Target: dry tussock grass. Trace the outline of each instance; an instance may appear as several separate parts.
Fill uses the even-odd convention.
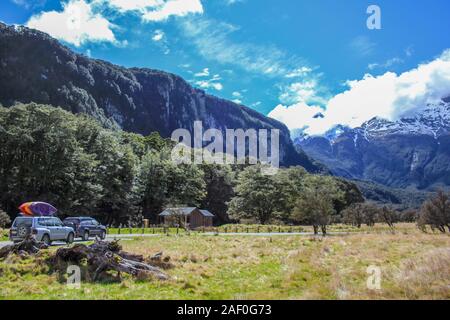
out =
[[[414,259],[407,259],[403,261],[398,271],[394,275],[394,280],[403,291],[404,297],[408,299],[450,299],[450,247],[445,248],[440,248],[429,251]]]

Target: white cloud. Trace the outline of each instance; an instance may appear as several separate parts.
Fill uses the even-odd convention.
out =
[[[202,14],[204,9],[200,0],[168,0],[153,9],[149,10],[142,16],[145,21],[163,21],[167,19],[171,16],[184,16],[195,13]]]
[[[163,21],[172,16],[185,16],[191,14],[201,14],[204,12],[201,0],[104,0],[102,1],[122,12],[135,11],[139,13],[144,21]]]
[[[204,68],[202,71],[195,74],[193,75],[196,77],[208,77],[210,74],[209,68]]]
[[[223,89],[223,85],[220,83],[213,80],[201,80],[194,83],[202,89],[216,89],[214,90],[220,91]]]
[[[12,0],[13,3],[26,9],[34,9],[40,7],[42,7],[46,2],[46,0]]]
[[[83,0],[71,0],[63,5],[63,11],[60,12],[56,11],[43,12],[39,14],[32,16],[26,24],[28,27],[40,30],[58,39],[63,40],[76,46],[80,46],[86,42],[92,41],[97,42],[108,42],[117,43],[116,39],[112,30],[112,24],[101,15],[93,12],[91,6]]]
[[[405,54],[407,57],[411,57],[414,53],[414,50],[412,46],[410,46],[405,49]]]
[[[274,46],[259,45],[245,42],[236,42],[231,39],[231,35],[240,29],[237,26],[215,20],[203,18],[192,18],[186,19],[181,23],[182,31],[195,47],[198,53],[205,58],[226,65],[236,66],[246,71],[264,75],[268,77],[284,77],[305,65],[305,61],[297,56],[290,56],[283,51]]]
[[[307,67],[303,67],[293,70],[284,76],[287,78],[292,78],[303,77],[312,72],[313,71],[311,68]]]
[[[370,38],[366,36],[359,36],[355,38],[354,38],[350,44],[350,48],[357,53],[363,56],[367,56],[371,54],[372,54],[376,47],[376,44],[370,40]]]
[[[319,121],[312,121],[317,114],[323,113],[323,109],[318,106],[310,106],[303,102],[301,102],[294,105],[290,106],[279,105],[273,110],[269,113],[269,116],[282,122],[291,129],[304,129],[308,128],[307,132],[311,133],[324,132],[327,128],[323,128],[323,122]]]
[[[450,95],[450,50],[446,50],[443,54],[434,60],[420,65],[416,68],[398,75],[392,72],[387,72],[382,75],[375,77],[369,74],[365,75],[361,80],[348,81],[348,90],[335,96],[328,101],[326,109],[323,113],[325,118],[314,118],[314,112],[319,110],[319,107],[312,107],[303,102],[298,103],[291,106],[278,106],[268,115],[283,122],[291,129],[308,127],[306,131],[310,134],[321,134],[335,125],[340,124],[356,127],[376,116],[390,120],[395,120],[401,117],[413,114],[423,109],[430,103],[435,103]]]
[[[245,2],[247,0],[224,0],[226,5],[233,5],[233,4]]]
[[[155,45],[157,47],[161,50],[164,55],[166,55],[170,54],[171,50],[170,50],[166,35],[164,31],[159,29],[158,29],[154,31],[151,38]]]
[[[236,91],[232,93],[232,96],[236,98],[242,98],[242,94],[240,92]]]
[[[307,81],[301,82],[296,82],[291,84],[284,89],[279,98],[282,103],[293,104],[299,102],[309,102],[313,100],[318,98],[317,93],[317,85],[318,87],[317,81],[312,79]]]
[[[164,0],[103,0],[112,6],[117,8],[121,11],[123,12],[130,11],[140,11],[144,12],[149,8],[154,8],[160,6],[164,4]]]
[[[205,79],[194,81],[194,84],[198,86],[203,89],[213,89],[217,91],[219,91],[223,90],[223,86],[220,82],[222,79],[219,74],[215,74],[209,79]],[[208,68],[206,68],[201,72],[194,75],[194,76],[198,78],[204,78],[209,76],[210,72]]]
[[[153,41],[158,42],[162,40],[163,40],[163,39],[165,35],[165,33],[161,30],[155,30],[153,34],[152,39]]]
[[[239,91],[236,91],[232,92],[233,101],[232,99],[232,101],[237,104],[243,104],[243,101],[244,97],[242,93],[243,92],[247,92],[245,91],[247,90],[242,90],[242,92]]]
[[[393,66],[394,65],[403,63],[404,61],[403,59],[396,57],[389,59],[386,61],[382,63],[372,63],[368,65],[368,69],[373,70],[378,68],[387,69]]]

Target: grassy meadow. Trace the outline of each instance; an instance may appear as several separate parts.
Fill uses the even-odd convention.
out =
[[[8,241],[9,234],[9,230],[7,229],[1,229],[0,227],[0,241]]]
[[[204,235],[200,233],[162,235],[121,241],[124,250],[148,256],[163,250],[165,256],[170,256],[174,268],[166,271],[172,279],[166,281],[139,281],[125,275],[123,283],[82,283],[81,289],[69,289],[66,284],[58,281],[58,276],[50,273],[44,261],[49,252],[45,252],[34,258],[10,257],[0,263],[0,299],[450,299],[450,236],[438,233],[422,233],[412,224],[401,224],[393,231],[383,225],[378,225],[373,228],[364,227],[360,230],[337,225],[334,230],[343,230],[350,233],[322,237],[287,235],[262,236],[230,235]],[[367,269],[371,265],[381,267],[381,290],[369,290],[366,284],[368,276]]]

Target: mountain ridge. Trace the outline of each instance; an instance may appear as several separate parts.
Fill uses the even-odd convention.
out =
[[[283,166],[300,165],[311,172],[320,172],[327,171],[324,167],[308,157],[302,150],[294,147],[288,128],[279,121],[269,118],[250,108],[208,94],[204,91],[193,87],[181,77],[174,74],[147,68],[125,68],[102,60],[92,59],[74,52],[46,33],[20,26],[9,26],[0,22],[0,66],[3,70],[0,74],[0,103],[8,107],[17,102],[27,103],[33,102],[58,106],[74,113],[85,113],[92,116],[108,127],[115,127],[146,135],[157,130],[163,137],[169,137],[173,131],[180,128],[187,129],[192,133],[194,121],[202,121],[205,129],[214,128],[224,131],[226,129],[280,129],[280,161]]]
[[[450,187],[450,102],[444,98],[440,103],[427,105],[423,110],[411,116],[392,121],[380,118],[373,118],[357,128],[344,127],[337,131],[333,129],[325,136],[307,136],[296,139],[295,143],[312,157],[325,164],[334,174],[352,179],[359,179],[371,181],[390,187],[429,190]],[[337,132],[334,136],[330,132]]]

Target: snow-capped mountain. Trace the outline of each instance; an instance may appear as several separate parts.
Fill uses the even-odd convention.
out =
[[[361,129],[366,133],[368,137],[372,137],[382,135],[398,134],[409,135],[429,135],[436,138],[444,134],[450,133],[450,103],[442,101],[441,103],[434,105],[430,105],[423,111],[412,117],[405,117],[397,121],[390,121],[378,118],[375,118],[363,124]]]
[[[393,121],[377,118],[372,119],[358,128],[353,129],[343,126],[337,126],[322,136],[306,136],[296,139],[296,144],[302,147],[309,155],[327,165],[335,174],[351,178],[369,180],[389,186],[398,187],[413,187],[421,189],[450,186],[450,102],[448,98],[439,103],[428,106],[422,111],[412,116]]]

